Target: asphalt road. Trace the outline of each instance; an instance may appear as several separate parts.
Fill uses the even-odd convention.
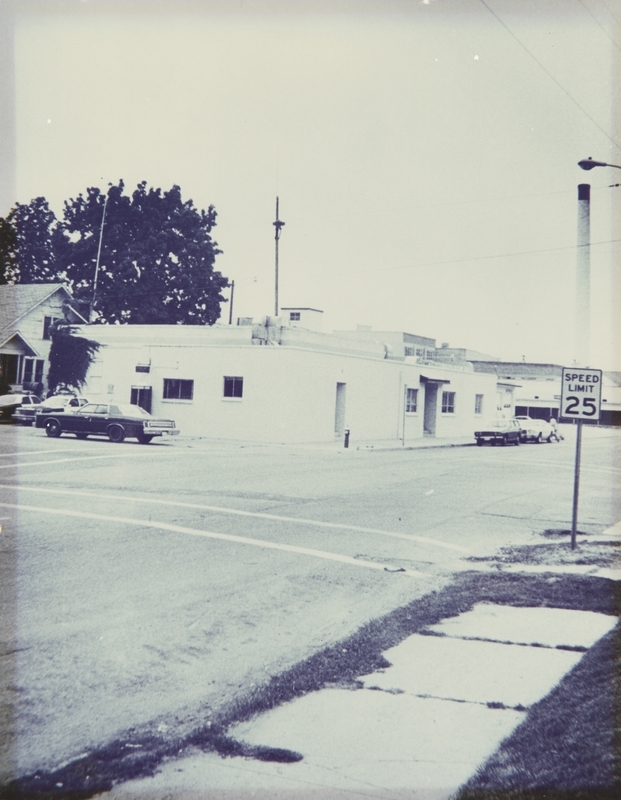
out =
[[[447,583],[469,555],[491,554],[504,545],[540,541],[544,530],[570,527],[574,452],[572,430],[562,444],[394,451],[258,446],[179,439],[143,445],[72,438],[48,439],[43,431],[0,425],[0,495],[3,677],[2,681],[3,779],[56,767],[133,729],[186,733],[238,698],[324,646],[346,637],[366,622]],[[586,429],[583,446],[579,529],[595,534],[618,521],[619,436],[616,431]]]

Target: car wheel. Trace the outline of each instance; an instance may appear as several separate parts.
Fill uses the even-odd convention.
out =
[[[483,446],[483,442],[484,443],[482,439],[478,438],[476,441],[476,445],[479,446]]]
[[[49,420],[45,426],[46,433],[48,437],[54,438],[58,438],[61,434],[62,431],[60,423],[56,420]]]
[[[519,446],[521,442],[520,440],[520,436],[518,435],[515,440],[515,445],[518,446]]]
[[[77,432],[79,433],[75,433],[76,438],[80,440],[84,440],[87,438],[88,434],[83,432]]]
[[[536,439],[536,443],[538,444],[542,443],[542,433],[540,432],[537,437]]]
[[[123,428],[119,425],[113,425],[108,428],[107,434],[110,441],[116,443],[122,443],[125,437],[125,432]]]
[[[507,444],[507,436],[505,435],[504,434],[501,441],[501,445],[504,446],[508,445]]]
[[[154,438],[152,435],[148,435],[143,433],[141,433],[136,436],[140,444],[149,444],[152,440]]]

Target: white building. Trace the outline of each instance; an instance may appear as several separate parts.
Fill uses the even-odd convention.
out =
[[[483,417],[496,416],[499,400],[497,375],[475,373],[470,364],[449,365],[421,364],[416,357],[392,357],[385,344],[362,337],[329,334],[283,324],[281,319],[266,318],[262,324],[198,326],[82,326],[82,334],[103,344],[87,376],[84,393],[92,401],[112,399],[140,404],[153,414],[174,418],[184,434],[214,438],[281,443],[334,441],[350,429],[352,441],[391,440],[405,442],[428,435],[444,438],[470,436]],[[509,386],[501,387],[503,402],[512,394]],[[504,416],[513,416],[513,407],[504,409]]]

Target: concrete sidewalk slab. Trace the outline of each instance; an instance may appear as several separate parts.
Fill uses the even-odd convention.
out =
[[[333,689],[310,694],[265,714],[255,720],[235,726],[230,732],[237,738],[250,743],[291,749],[303,753],[303,761],[286,766],[286,775],[307,779],[329,781],[324,785],[361,791],[402,790],[410,798],[413,791],[439,791],[448,795],[469,777],[483,759],[487,757],[524,717],[521,712],[492,710],[482,706],[363,690],[355,691]]]
[[[591,612],[552,608],[516,607],[482,603],[476,605],[472,610],[453,618],[446,619],[436,625],[430,626],[428,630],[454,637],[477,638],[519,644],[536,644],[552,647],[564,646],[569,647],[590,647],[617,624],[617,617]]]
[[[546,695],[581,658],[583,653],[432,636],[414,634],[384,654],[392,667],[361,678],[366,688],[378,688],[390,691],[402,691],[409,694],[479,703],[500,703],[509,707],[530,706]]]

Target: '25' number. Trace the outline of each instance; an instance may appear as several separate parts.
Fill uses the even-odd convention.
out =
[[[585,416],[594,416],[597,412],[597,406],[594,398],[586,397],[569,396],[565,411],[565,415],[578,415],[581,413]],[[580,400],[582,400],[582,410],[579,409],[580,404]]]

